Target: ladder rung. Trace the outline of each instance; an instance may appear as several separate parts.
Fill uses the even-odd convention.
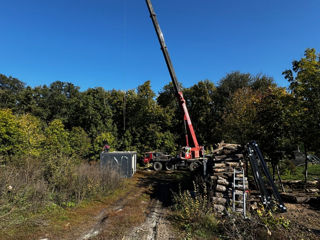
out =
[[[242,196],[244,194],[242,193],[233,193],[238,196]]]
[[[232,186],[237,187],[243,188],[245,186],[243,185],[236,185],[238,184]]]

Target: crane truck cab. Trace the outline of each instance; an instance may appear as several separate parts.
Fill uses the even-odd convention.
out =
[[[186,146],[184,147],[183,147],[180,154],[180,158],[183,159],[190,159],[192,158],[191,147]]]

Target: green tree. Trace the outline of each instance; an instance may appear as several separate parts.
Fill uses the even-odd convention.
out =
[[[29,114],[23,114],[25,115],[20,115],[18,118],[19,126],[21,130],[21,140],[23,144],[22,153],[28,156],[35,157],[39,157],[43,152],[43,145],[45,140],[45,136],[43,130],[43,125],[40,120],[36,117]]]
[[[16,107],[16,106],[19,101],[19,96],[22,90],[24,89],[25,85],[24,83],[17,79],[12,77],[8,77],[2,74],[0,74],[0,108],[8,108],[12,109]]]
[[[258,140],[261,149],[267,156],[272,165],[273,169],[273,174],[275,171],[275,167],[283,157],[284,153],[294,150],[292,145],[290,132],[291,128],[291,120],[292,116],[290,111],[292,103],[292,95],[283,88],[271,87],[266,91],[265,91],[261,101],[256,104],[256,117],[254,121],[255,129],[253,138]]]
[[[222,96],[220,97],[225,98],[221,100],[225,100],[235,92],[239,89],[241,89],[249,86],[252,80],[251,74],[247,73],[241,73],[238,71],[227,74],[224,78],[223,78],[219,81],[218,88],[218,93]]]
[[[254,76],[248,73],[241,73],[237,71],[228,74],[223,78],[221,79],[217,88],[217,93],[215,99],[215,112],[218,132],[221,132],[220,140],[233,139],[242,142],[250,136],[252,135],[248,133],[252,131],[247,128],[251,125],[253,119],[250,118],[250,115],[254,114],[254,107],[253,102],[259,99],[255,99],[258,95],[262,95],[270,87],[276,87],[273,78],[260,74]],[[250,122],[244,121],[241,123],[243,127],[236,125],[242,121],[238,116],[242,116]],[[236,133],[238,127],[246,132],[239,131],[240,135]],[[250,101],[250,95],[247,94],[254,93],[253,97]],[[235,118],[234,123],[232,123],[233,119],[229,118],[233,115]],[[230,129],[225,127],[229,125],[233,125]],[[241,92],[243,92],[244,96],[240,96]],[[229,121],[226,123],[223,121],[225,120]],[[244,106],[240,105],[244,103]],[[239,109],[236,109],[238,105]]]
[[[320,143],[320,91],[320,54],[317,54],[315,49],[307,49],[303,57],[299,61],[295,60],[292,64],[292,69],[284,71],[283,74],[290,84],[290,89],[295,98],[295,107],[296,105],[295,114],[297,123],[295,123],[295,134],[297,142],[303,143],[305,154],[307,156],[307,150],[319,151]],[[305,164],[305,181],[307,181],[308,163],[307,157],[306,157]]]
[[[261,95],[259,92],[255,91],[248,87],[244,87],[246,88],[239,89],[232,95],[231,99],[226,106],[225,111],[222,117],[223,121],[223,139],[229,142],[233,142],[241,144],[246,144],[248,141],[253,140],[253,137],[255,130],[254,122],[256,118],[257,114],[256,104],[261,101]]]
[[[49,93],[46,100],[46,105],[48,113],[47,120],[49,122],[55,119],[61,119],[64,124],[65,124],[67,128],[71,129],[72,128],[69,123],[70,116],[73,112],[71,106],[73,98],[79,98],[79,87],[74,86],[72,83],[57,81],[50,84]]]
[[[118,134],[121,135],[125,132],[126,128],[126,118],[131,116],[127,116],[127,101],[128,95],[127,97],[127,92],[118,90],[111,90],[113,91],[108,91],[106,94],[106,98],[112,112],[112,117],[113,123],[117,126]]]
[[[218,118],[219,116],[216,111],[216,105],[215,100],[217,92],[216,88],[212,82],[208,80],[200,81],[196,84],[190,88],[186,89],[184,94],[190,114],[198,139],[199,143],[203,145],[209,145],[218,142],[220,139],[220,134],[217,128]]]
[[[273,78],[262,74],[255,75],[255,76],[248,73],[241,73],[237,71],[228,74],[220,80],[217,88],[218,94],[217,102],[219,109],[223,108],[228,101],[234,92],[235,93],[238,89],[249,87],[254,90],[264,91],[270,87],[275,86]]]
[[[89,89],[82,93],[78,102],[78,106],[75,110],[73,116],[72,125],[81,127],[88,133],[90,138],[95,139],[100,133],[105,132],[111,132],[116,136],[117,129],[112,120],[112,112],[109,104],[107,100],[107,95],[106,91],[102,88],[96,88],[92,89]]]
[[[49,154],[55,154],[59,153],[69,155],[71,154],[71,148],[69,140],[69,132],[65,129],[63,124],[61,120],[59,119],[55,119],[57,120],[53,120],[45,130],[45,137],[46,135],[45,144],[45,148]]]
[[[73,127],[69,135],[69,141],[71,149],[72,154],[76,157],[82,159],[84,159],[88,157],[90,152],[91,146],[91,141],[87,133],[80,127]]]
[[[132,93],[128,96],[127,101],[127,113],[130,117],[127,122],[127,129],[132,137],[131,139],[132,147],[138,150],[139,153],[141,153],[152,150],[157,150],[168,151],[175,148],[172,144],[171,146],[164,144],[165,140],[167,144],[173,143],[175,141],[168,141],[168,138],[174,139],[174,135],[170,135],[167,131],[170,127],[170,117],[162,107],[158,105],[154,98],[155,98],[155,94],[151,88],[150,81],[148,81],[138,87],[136,96]],[[166,134],[163,133],[167,132]]]
[[[93,160],[98,160],[100,155],[100,154],[103,150],[104,145],[107,144],[110,146],[110,151],[118,150],[117,149],[117,140],[115,136],[110,132],[104,132],[100,134],[94,139],[93,147],[93,151],[94,151],[91,158]]]
[[[23,143],[22,138],[23,134],[19,125],[19,123],[16,117],[15,117],[10,109],[0,109],[0,155],[4,156],[5,163],[7,159],[11,160],[12,156],[15,154],[21,153],[21,152],[23,148]]]
[[[167,119],[167,123],[164,127],[165,130],[168,131],[174,135],[176,139],[176,144],[182,146],[186,144],[185,141],[185,132],[183,120],[183,113],[178,103],[178,102],[175,90],[172,83],[170,82],[169,84],[165,85],[161,91],[160,92],[157,98],[157,104],[163,109],[163,113]],[[183,92],[185,92],[185,88],[183,87],[181,83],[178,83],[180,88]],[[191,117],[193,121],[193,116],[191,113]]]

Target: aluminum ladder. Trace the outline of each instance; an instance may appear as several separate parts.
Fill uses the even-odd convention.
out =
[[[232,211],[235,212],[242,212],[243,215],[245,219],[246,217],[246,192],[247,186],[246,188],[247,179],[245,176],[243,167],[241,170],[236,170],[238,169],[234,168],[233,176],[232,191]],[[239,208],[238,205],[241,205],[242,203],[242,208]]]

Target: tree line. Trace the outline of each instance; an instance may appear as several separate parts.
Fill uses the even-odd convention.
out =
[[[157,94],[152,90],[150,80],[130,91],[106,90],[101,87],[91,88],[84,91],[71,83],[57,81],[50,84],[36,87],[27,86],[18,79],[0,74],[0,154],[3,162],[11,161],[14,156],[25,155],[39,156],[44,152],[59,152],[64,154],[77,156],[82,159],[97,160],[104,143],[108,143],[113,150],[135,150],[140,154],[152,150],[158,150],[173,154],[184,144],[184,133],[182,114],[177,104],[172,84],[168,84]],[[244,144],[253,139],[257,141],[268,158],[275,164],[285,155],[299,148],[306,152],[311,151],[319,154],[320,133],[320,56],[315,49],[307,49],[302,59],[293,61],[292,68],[282,73],[289,83],[289,89],[277,86],[272,77],[247,73],[233,72],[228,74],[215,85],[211,80],[203,80],[188,88],[182,87],[187,104],[199,142],[205,146],[210,146],[221,141]]]

